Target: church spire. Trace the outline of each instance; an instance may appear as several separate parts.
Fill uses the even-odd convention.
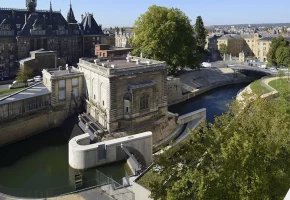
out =
[[[70,1],[70,7],[69,11],[67,15],[67,22],[70,23],[77,23],[77,21],[75,19],[74,12],[73,12],[71,0]]]

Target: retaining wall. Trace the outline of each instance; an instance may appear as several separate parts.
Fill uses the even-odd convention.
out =
[[[1,123],[0,126],[0,146],[2,146],[18,141],[39,133],[60,126],[64,120],[68,117],[68,109],[64,109],[56,111],[48,110],[43,110],[33,114],[32,115],[24,116],[20,118]]]
[[[90,144],[90,138],[89,134],[85,134],[75,137],[69,141],[69,164],[72,168],[77,169],[86,169],[119,161],[127,158],[127,154],[122,150],[121,145],[135,149],[137,152],[141,153],[144,159],[147,166],[151,165],[152,159],[152,132],[147,132],[139,134],[107,141],[94,144]]]

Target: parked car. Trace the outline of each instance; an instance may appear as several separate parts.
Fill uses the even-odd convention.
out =
[[[202,67],[209,68],[211,67],[211,63],[205,62],[204,61],[201,65]]]
[[[259,65],[261,66],[257,66],[262,69],[267,69],[267,66],[265,65]]]
[[[10,86],[9,84],[9,89],[21,88],[26,86],[30,86],[34,84],[35,83],[34,79],[28,79],[27,82],[27,84],[23,83],[25,82],[16,81],[18,80],[14,81],[13,82]]]
[[[269,69],[271,70],[270,71],[275,73],[279,71],[275,68],[273,67]]]
[[[35,82],[39,82],[42,81],[42,77],[40,76],[36,76],[33,78]]]

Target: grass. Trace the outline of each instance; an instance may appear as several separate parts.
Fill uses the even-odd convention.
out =
[[[11,93],[19,91],[25,88],[16,88],[14,89],[9,89],[0,91],[0,95]]]
[[[257,80],[251,84],[250,87],[253,93],[254,93],[259,96],[260,96],[262,95],[270,92],[268,89],[260,84],[260,80]]]
[[[289,83],[287,78],[284,78],[280,80],[278,79],[279,80],[274,80],[269,83],[269,85],[275,89],[279,92],[283,92],[290,89],[290,81]]]
[[[147,189],[151,191],[151,188],[149,183],[153,181],[153,182],[155,181],[160,182],[164,182],[164,178],[160,174],[153,171],[152,168],[142,176],[137,182],[137,183],[141,185]]]

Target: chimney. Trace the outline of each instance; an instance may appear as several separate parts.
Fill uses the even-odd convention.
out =
[[[25,25],[27,21],[27,14],[25,12]]]
[[[82,15],[81,13],[81,19],[83,22],[84,17],[83,13]]]
[[[92,14],[89,13],[88,16],[88,22],[90,29],[91,27],[91,22]]]
[[[16,11],[12,10],[12,18],[15,18],[15,12]]]

